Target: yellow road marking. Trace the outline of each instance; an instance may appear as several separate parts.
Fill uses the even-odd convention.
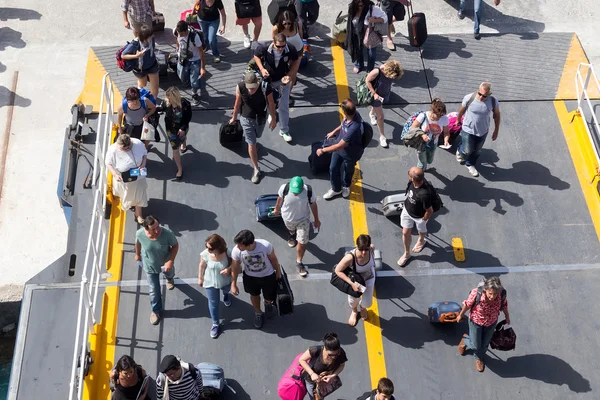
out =
[[[458,262],[464,262],[466,258],[462,239],[458,237],[452,237],[451,242],[453,249],[455,260]]]
[[[373,305],[369,308],[369,319],[365,323],[365,333],[369,364],[371,381],[371,387],[376,387],[380,378],[387,376],[384,353],[382,335],[380,325],[378,302],[374,291]],[[353,239],[362,234],[368,234],[368,228],[362,186],[360,164],[357,164],[353,179],[354,184],[351,191],[349,199],[353,230]],[[332,40],[332,51],[334,71],[339,104],[344,99],[349,97],[349,90],[344,58],[344,50],[340,47]],[[343,116],[340,109],[340,120]]]
[[[580,63],[589,63],[588,59],[582,47],[577,35],[573,34],[563,70],[556,94],[556,100],[560,100],[577,99],[577,96],[575,82],[577,69]],[[590,92],[590,97],[599,98],[600,94],[595,87]]]
[[[102,84],[102,77],[106,74],[106,70],[95,54],[91,47],[88,54],[88,59],[86,67],[86,73],[84,79],[84,85],[82,90],[75,103],[81,103],[85,105],[91,105],[93,108],[93,113],[98,113],[100,108],[100,99]],[[113,85],[115,96],[115,103],[120,104],[122,100],[122,96],[114,84]]]

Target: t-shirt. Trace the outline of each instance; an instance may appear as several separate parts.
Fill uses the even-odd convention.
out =
[[[194,11],[197,11],[198,18],[204,21],[214,21],[220,19],[220,15],[219,10],[223,10],[224,8],[222,0],[215,0],[212,6],[209,7],[206,3],[206,0],[201,0],[199,10],[196,6]]]
[[[303,191],[297,195],[288,190],[288,193],[283,200],[283,203],[281,207],[281,214],[284,221],[289,222],[299,222],[310,218],[310,206],[308,196],[308,189],[306,183],[303,187]],[[278,195],[283,198],[284,189],[286,185],[284,184],[279,188]],[[313,191],[310,201],[312,203],[316,202],[316,198]]]
[[[161,225],[162,230],[159,236],[154,240],[150,239],[146,234],[144,228],[139,229],[136,233],[136,245],[138,242],[141,246],[141,253],[144,271],[147,273],[161,273],[161,267],[169,260],[171,248],[177,244],[177,240],[173,232],[169,229]]]
[[[247,118],[255,118],[259,116],[265,118],[267,106],[267,101],[266,96],[274,92],[271,85],[267,84],[265,89],[265,93],[263,95],[262,83],[259,83],[259,88],[251,95],[243,82],[239,82],[238,87],[239,91],[242,98],[241,115]]]
[[[273,44],[269,45],[268,47],[259,44],[255,50],[254,55],[261,59],[264,67],[269,73],[269,76],[272,82],[278,82],[286,75],[289,70],[289,63],[298,60],[298,53],[296,48],[290,43],[287,43],[281,55],[276,56]]]
[[[144,380],[142,369],[141,367],[138,367],[136,371],[137,377],[137,382],[134,386],[128,387],[123,387],[118,381],[115,385],[115,390],[112,395],[111,400],[137,400],[137,397],[142,387]]]
[[[273,252],[273,248],[272,244],[265,240],[261,239],[256,239],[255,242],[256,245],[254,250],[247,250],[241,251],[236,245],[234,248],[231,255],[234,260],[242,262],[244,274],[255,277],[266,277],[272,275],[275,271],[273,265],[267,256]]]
[[[357,161],[360,159],[364,151],[362,144],[362,131],[363,133],[362,119],[358,112],[357,112],[352,120],[348,122],[345,117],[341,124],[341,129],[337,142],[344,140],[348,145],[348,146],[337,151],[340,156],[346,159]]]
[[[124,172],[141,165],[143,157],[148,155],[145,145],[139,139],[131,138],[132,145],[131,149],[127,151],[123,151],[119,149],[119,145],[116,143],[112,144],[107,151],[105,162],[107,166],[111,165],[120,172]]]
[[[461,129],[470,134],[481,137],[486,135],[489,131],[492,113],[494,106],[499,107],[499,103],[497,100],[493,101],[491,96],[489,97],[483,102],[479,100],[479,96],[476,95],[473,101],[468,108],[465,114],[465,117]],[[463,97],[462,106],[466,107],[473,94],[473,92]]]
[[[425,145],[428,147],[437,146],[438,137],[443,131],[444,127],[449,126],[449,121],[446,115],[442,116],[438,121],[432,121],[432,115],[431,111],[427,111],[426,113],[422,113],[418,115],[416,119],[421,125],[421,129],[428,135],[431,140]]]
[[[155,48],[155,41],[153,37],[152,40],[148,42],[144,43],[145,42],[140,42],[140,50],[147,49],[143,55],[143,56],[138,59],[138,69],[142,70],[146,70],[152,68],[157,61],[156,59]]]
[[[328,365],[323,363],[323,352],[324,346],[320,345],[318,346],[312,346],[308,349],[310,354],[311,358],[308,363],[314,372],[319,375],[324,372],[332,373],[336,370],[343,364],[348,361],[345,351],[341,347],[339,350],[339,355]],[[302,374],[303,379],[312,383],[309,373],[304,370]]]
[[[211,287],[216,288],[221,288],[227,285],[231,284],[231,275],[223,275],[219,273],[221,271],[229,266],[229,260],[227,257],[221,261],[215,261],[210,258],[210,254],[206,248],[205,250],[201,252],[200,256],[206,263],[206,269],[204,275],[204,282],[203,287],[207,288]],[[227,255],[231,258],[231,250],[227,249]]]
[[[179,59],[185,59],[186,57],[182,55],[187,47],[188,39],[188,35],[193,35],[193,38],[190,38],[188,52],[191,53],[191,56],[186,59],[189,61],[195,61],[200,60],[200,51],[197,49],[202,47],[202,41],[199,34],[195,33],[188,32],[188,34],[184,36],[179,36],[177,31],[174,28],[174,35],[176,35],[179,46]]]
[[[425,214],[426,210],[432,206],[431,201],[431,196],[427,184],[423,183],[420,187],[416,188],[412,182],[408,186],[406,198],[404,205],[407,212],[411,217],[416,218],[422,218]]]
[[[168,388],[169,400],[198,400],[203,393],[203,384],[202,375],[198,372],[195,379],[189,371],[184,369],[184,373],[177,384],[169,382]],[[164,389],[166,376],[161,372],[156,380],[156,390],[157,400],[162,400],[164,397]]]

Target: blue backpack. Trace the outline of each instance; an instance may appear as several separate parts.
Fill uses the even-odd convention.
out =
[[[412,114],[407,120],[403,127],[401,135],[401,139],[404,139],[405,135],[409,132],[414,121],[421,113],[424,113],[424,111],[420,111]]]
[[[146,106],[145,99],[146,99],[150,100],[156,107],[157,103],[157,102],[149,90],[143,88],[139,90],[140,92],[140,102],[143,109],[146,110]],[[122,106],[124,113],[126,113],[128,108],[127,101],[128,100],[124,97],[122,101]]]

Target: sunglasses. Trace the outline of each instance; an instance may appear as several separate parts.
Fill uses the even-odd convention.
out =
[[[283,45],[275,45],[273,46],[279,49],[283,49],[285,48],[285,44]]]
[[[487,94],[483,94],[479,92],[478,91],[478,95],[482,97],[482,98],[486,98],[490,96],[492,94],[490,93],[486,95]]]
[[[339,352],[333,353],[329,352],[331,353],[328,353],[327,357],[332,358],[337,358],[340,354]]]
[[[370,249],[370,247],[366,247],[368,248],[358,248],[358,251],[365,252],[365,251],[369,251]]]
[[[292,22],[283,22],[282,25],[287,26],[292,26]]]

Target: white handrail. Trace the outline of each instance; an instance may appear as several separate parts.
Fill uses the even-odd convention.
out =
[[[595,90],[600,93],[600,83],[594,69],[592,64],[580,63],[577,68],[576,79],[575,83],[577,92],[578,110],[584,120],[584,124],[595,153],[597,163],[600,165],[600,151],[597,143],[593,138],[592,133],[589,127],[587,116],[589,115],[584,112],[583,104],[587,105],[587,110],[591,116],[591,122],[594,123],[596,135],[599,135],[599,141],[600,139],[600,125],[592,104],[588,91],[588,87],[591,85],[590,89]],[[584,80],[583,71],[582,71],[585,67],[587,71]]]
[[[94,199],[86,252],[82,272],[76,334],[70,383],[69,400],[81,400],[83,392],[84,368],[87,362],[88,352],[89,335],[94,333],[94,326],[96,322],[96,307],[99,300],[98,296],[99,286],[105,266],[104,256],[107,243],[108,230],[109,226],[104,217],[106,207],[108,184],[108,175],[105,163],[105,156],[109,146],[114,122],[114,91],[112,81],[108,73],[103,76],[98,122],[95,145],[92,181],[94,189]]]

